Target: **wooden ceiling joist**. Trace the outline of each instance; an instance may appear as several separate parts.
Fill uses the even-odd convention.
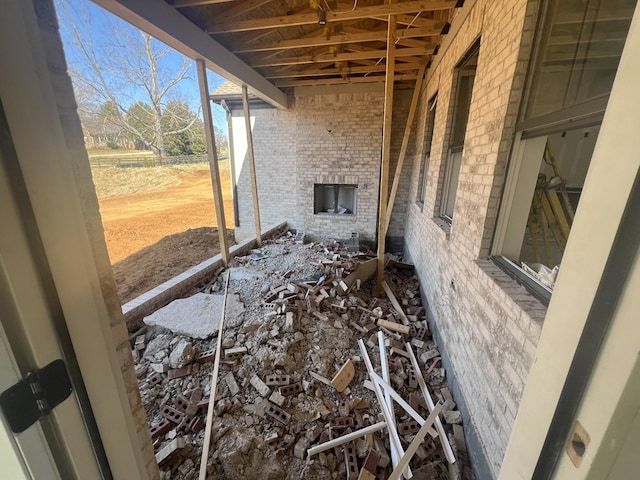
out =
[[[342,69],[336,68],[328,68],[322,69],[314,68],[299,70],[274,69],[270,71],[268,70],[263,73],[266,78],[277,79],[286,79],[321,76],[342,75],[348,75],[374,73],[378,73],[385,72],[386,68],[385,62],[368,66],[350,66]],[[418,70],[425,65],[418,63],[408,63],[406,64],[396,64],[395,69],[396,72]]]
[[[174,0],[173,5],[175,8],[196,7],[206,5],[222,3],[226,3],[235,0]]]
[[[234,53],[243,53],[273,51],[278,50],[326,46],[341,44],[356,43],[386,40],[387,30],[377,30],[369,32],[352,34],[348,33],[326,36],[318,36],[311,38],[302,38],[278,41],[268,44],[262,45],[244,46],[233,50]],[[398,38],[402,40],[438,35],[441,31],[436,29],[411,28],[398,30]]]
[[[351,11],[326,12],[326,23],[388,15],[398,15],[428,11],[433,11],[450,9],[456,6],[457,1],[430,1],[419,0],[399,3],[357,8]],[[312,13],[306,13],[267,18],[261,18],[231,22],[220,22],[207,28],[207,33],[214,34],[249,31],[294,26],[318,24],[318,13]]]
[[[397,24],[402,25],[409,27],[424,28],[430,28],[442,30],[446,24],[446,22],[440,20],[428,19],[415,15],[397,15]],[[368,17],[372,19],[387,22],[387,17],[376,15]]]
[[[368,50],[360,52],[340,53],[337,54],[327,53],[270,60],[263,62],[258,61],[252,64],[253,68],[280,66],[304,64],[324,63],[328,63],[361,59],[376,59],[385,58],[388,50]],[[396,50],[396,57],[409,56],[419,56],[432,53],[436,45],[429,45],[419,48],[404,48]]]
[[[329,85],[344,84],[367,83],[380,83],[385,82],[386,75],[371,75],[369,76],[337,78],[316,79],[298,80],[281,80],[275,82],[278,87],[293,87],[306,86]],[[417,78],[417,74],[403,74],[399,75],[395,75],[395,81],[415,81]]]

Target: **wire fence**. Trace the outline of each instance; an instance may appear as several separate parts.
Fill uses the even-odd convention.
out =
[[[208,154],[198,155],[172,156],[162,158],[157,156],[133,156],[129,155],[119,156],[115,155],[103,156],[93,156],[89,158],[91,167],[99,167],[134,168],[172,165],[204,163],[208,163]],[[218,161],[223,161],[228,160],[228,155],[218,155]]]

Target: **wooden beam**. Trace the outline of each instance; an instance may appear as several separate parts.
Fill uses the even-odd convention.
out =
[[[403,456],[404,452],[397,430],[393,427],[394,423],[391,418],[392,414],[389,410],[380,386],[376,382],[372,380],[372,385],[383,416],[387,424],[394,467],[396,466],[396,459]],[[358,344],[362,354],[368,373],[375,372],[368,353],[362,339],[358,339]],[[410,469],[408,468],[406,478],[411,478],[412,476]],[[369,378],[373,378],[371,374]]]
[[[390,160],[392,117],[394,87],[395,41],[396,24],[394,16],[390,16],[388,24],[387,53],[387,65],[385,85],[382,150],[380,175],[379,198],[377,252],[378,264],[377,273],[376,294],[380,295],[382,291],[382,284],[384,276],[384,265],[385,243],[386,230],[385,225],[388,190],[389,164]]]
[[[435,406],[425,381],[421,373],[420,367],[412,349],[411,344],[407,342],[406,345],[406,350],[410,357],[411,363],[415,371],[419,386],[424,399],[430,412],[433,412]],[[439,417],[435,421],[436,429],[439,435],[441,443],[447,459],[450,463],[454,463],[456,460],[447,436]]]
[[[303,86],[326,85],[349,84],[372,83],[380,83],[385,81],[385,75],[369,75],[371,76],[349,77],[341,77],[321,79],[291,80],[284,80],[276,81],[276,85],[279,87],[294,87]],[[416,79],[416,74],[403,74],[395,76],[395,81],[411,81]]]
[[[400,180],[403,166],[407,151],[412,127],[414,120],[418,102],[420,95],[426,67],[422,67],[418,74],[408,115],[401,147],[391,190],[388,202],[385,220],[385,230],[387,230],[389,225]]]
[[[396,15],[396,22],[397,24],[409,26],[419,28],[431,28],[438,29],[439,33],[444,27],[446,23],[440,20],[428,19],[420,17],[416,17],[416,15]],[[382,16],[373,16],[368,18],[386,22],[388,21],[388,17]]]
[[[346,65],[342,68],[316,68],[296,69],[274,68],[268,69],[263,72],[265,78],[276,79],[298,79],[301,77],[308,77],[334,75],[347,75],[386,72],[386,64],[381,64],[366,66],[352,66]],[[395,72],[404,71],[417,71],[426,64],[424,63],[396,63],[395,68]]]
[[[94,0],[94,2],[138,28],[146,32],[190,58],[204,60],[207,68],[232,81],[237,84],[246,84],[254,94],[268,103],[278,108],[284,109],[289,108],[286,95],[244,62],[221,45],[204,32],[172,6],[163,1],[151,0]]]
[[[324,35],[311,38],[304,38],[283,40],[261,45],[246,45],[232,51],[235,53],[241,53],[260,52],[278,50],[325,46],[386,40],[387,30],[381,30],[362,33],[343,33],[332,35],[328,38]],[[421,37],[439,35],[442,29],[408,28],[397,32],[398,39],[420,38]]]
[[[410,461],[423,441],[428,431],[440,412],[442,407],[442,403],[438,403],[428,417],[425,422],[417,433],[407,449],[407,450],[389,477],[389,480],[399,480],[403,472],[403,471],[408,465]]]
[[[388,50],[367,50],[345,53],[323,53],[315,55],[309,55],[270,60],[263,62],[259,60],[252,65],[255,68],[292,65],[322,63],[331,63],[343,61],[375,59],[386,58]],[[396,53],[393,59],[395,63],[395,57],[408,56],[421,56],[432,53],[435,48],[435,44],[417,48],[411,48],[393,49]]]
[[[174,0],[173,5],[174,8],[196,7],[205,5],[222,3],[226,3],[235,0]]]
[[[310,448],[307,451],[308,457],[339,446],[349,442],[366,436],[370,434],[374,433],[387,427],[386,422],[380,422],[363,428],[326,442]]]
[[[395,296],[390,288],[386,282],[387,281],[383,281],[381,285],[383,289],[390,301],[393,307],[397,312],[401,319],[403,324],[407,327],[410,323],[400,304],[397,300]]]
[[[219,368],[222,345],[223,330],[225,321],[226,306],[230,273],[227,269],[225,289],[220,323],[213,371],[211,378],[211,387],[206,420],[205,435],[203,443],[199,474],[199,480],[205,480],[207,475],[207,465],[213,422],[214,405],[215,401]]]
[[[209,162],[217,224],[219,238],[220,252],[224,265],[228,265],[229,259],[229,249],[227,235],[223,200],[215,141],[215,137],[209,92],[206,68],[204,60],[197,60],[196,65],[197,69],[204,122],[204,127],[207,144]]]
[[[450,9],[456,6],[457,1],[433,1],[418,0],[399,3],[356,8],[352,11],[326,12],[327,23],[372,17],[377,16],[397,15],[428,11],[433,11]],[[233,22],[220,22],[210,27],[207,31],[212,34],[268,29],[291,26],[308,25],[318,24],[318,14],[312,13],[246,20]]]
[[[242,89],[243,106],[245,121],[245,125],[247,140],[247,150],[250,170],[250,174],[252,190],[253,207],[254,215],[254,220],[256,236],[256,242],[258,247],[262,247],[261,232],[261,226],[259,208],[257,179],[255,165],[250,113],[247,87],[243,84]]]

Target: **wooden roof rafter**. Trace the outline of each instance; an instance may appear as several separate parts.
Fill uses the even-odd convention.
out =
[[[457,1],[431,1],[415,0],[405,2],[357,8],[352,11],[327,12],[326,17],[327,23],[354,19],[393,15],[399,15],[424,11],[445,10],[456,8]],[[216,34],[277,28],[293,26],[318,24],[317,12],[292,15],[286,15],[277,17],[259,18],[229,22],[220,22],[208,27],[207,33]]]

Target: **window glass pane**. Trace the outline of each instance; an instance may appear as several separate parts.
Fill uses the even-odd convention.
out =
[[[447,196],[444,207],[444,214],[450,218],[453,218],[453,214],[455,205],[456,193],[458,182],[462,159],[462,151],[451,152],[449,161],[451,166],[447,194]]]
[[[524,112],[524,120],[535,118],[555,112],[605,96],[610,92],[635,6],[637,0],[552,0],[549,5],[546,21],[540,39],[527,105]]]
[[[475,76],[475,70],[468,70],[466,71],[461,71],[458,83],[458,91],[455,110],[455,118],[452,135],[451,147],[462,147],[464,143],[471,101],[473,85]]]
[[[433,136],[437,99],[437,93],[429,103],[429,109],[427,113],[425,138],[423,150],[424,152],[423,160],[419,174],[418,192],[418,196],[417,200],[422,203],[424,202],[427,179],[427,173],[429,166],[431,147]]]
[[[570,131],[560,131],[546,137],[546,143],[533,195],[531,197],[531,203],[519,257],[510,259],[535,276],[540,274],[540,279],[551,288],[558,269],[560,265],[582,191],[600,127],[594,126]]]

